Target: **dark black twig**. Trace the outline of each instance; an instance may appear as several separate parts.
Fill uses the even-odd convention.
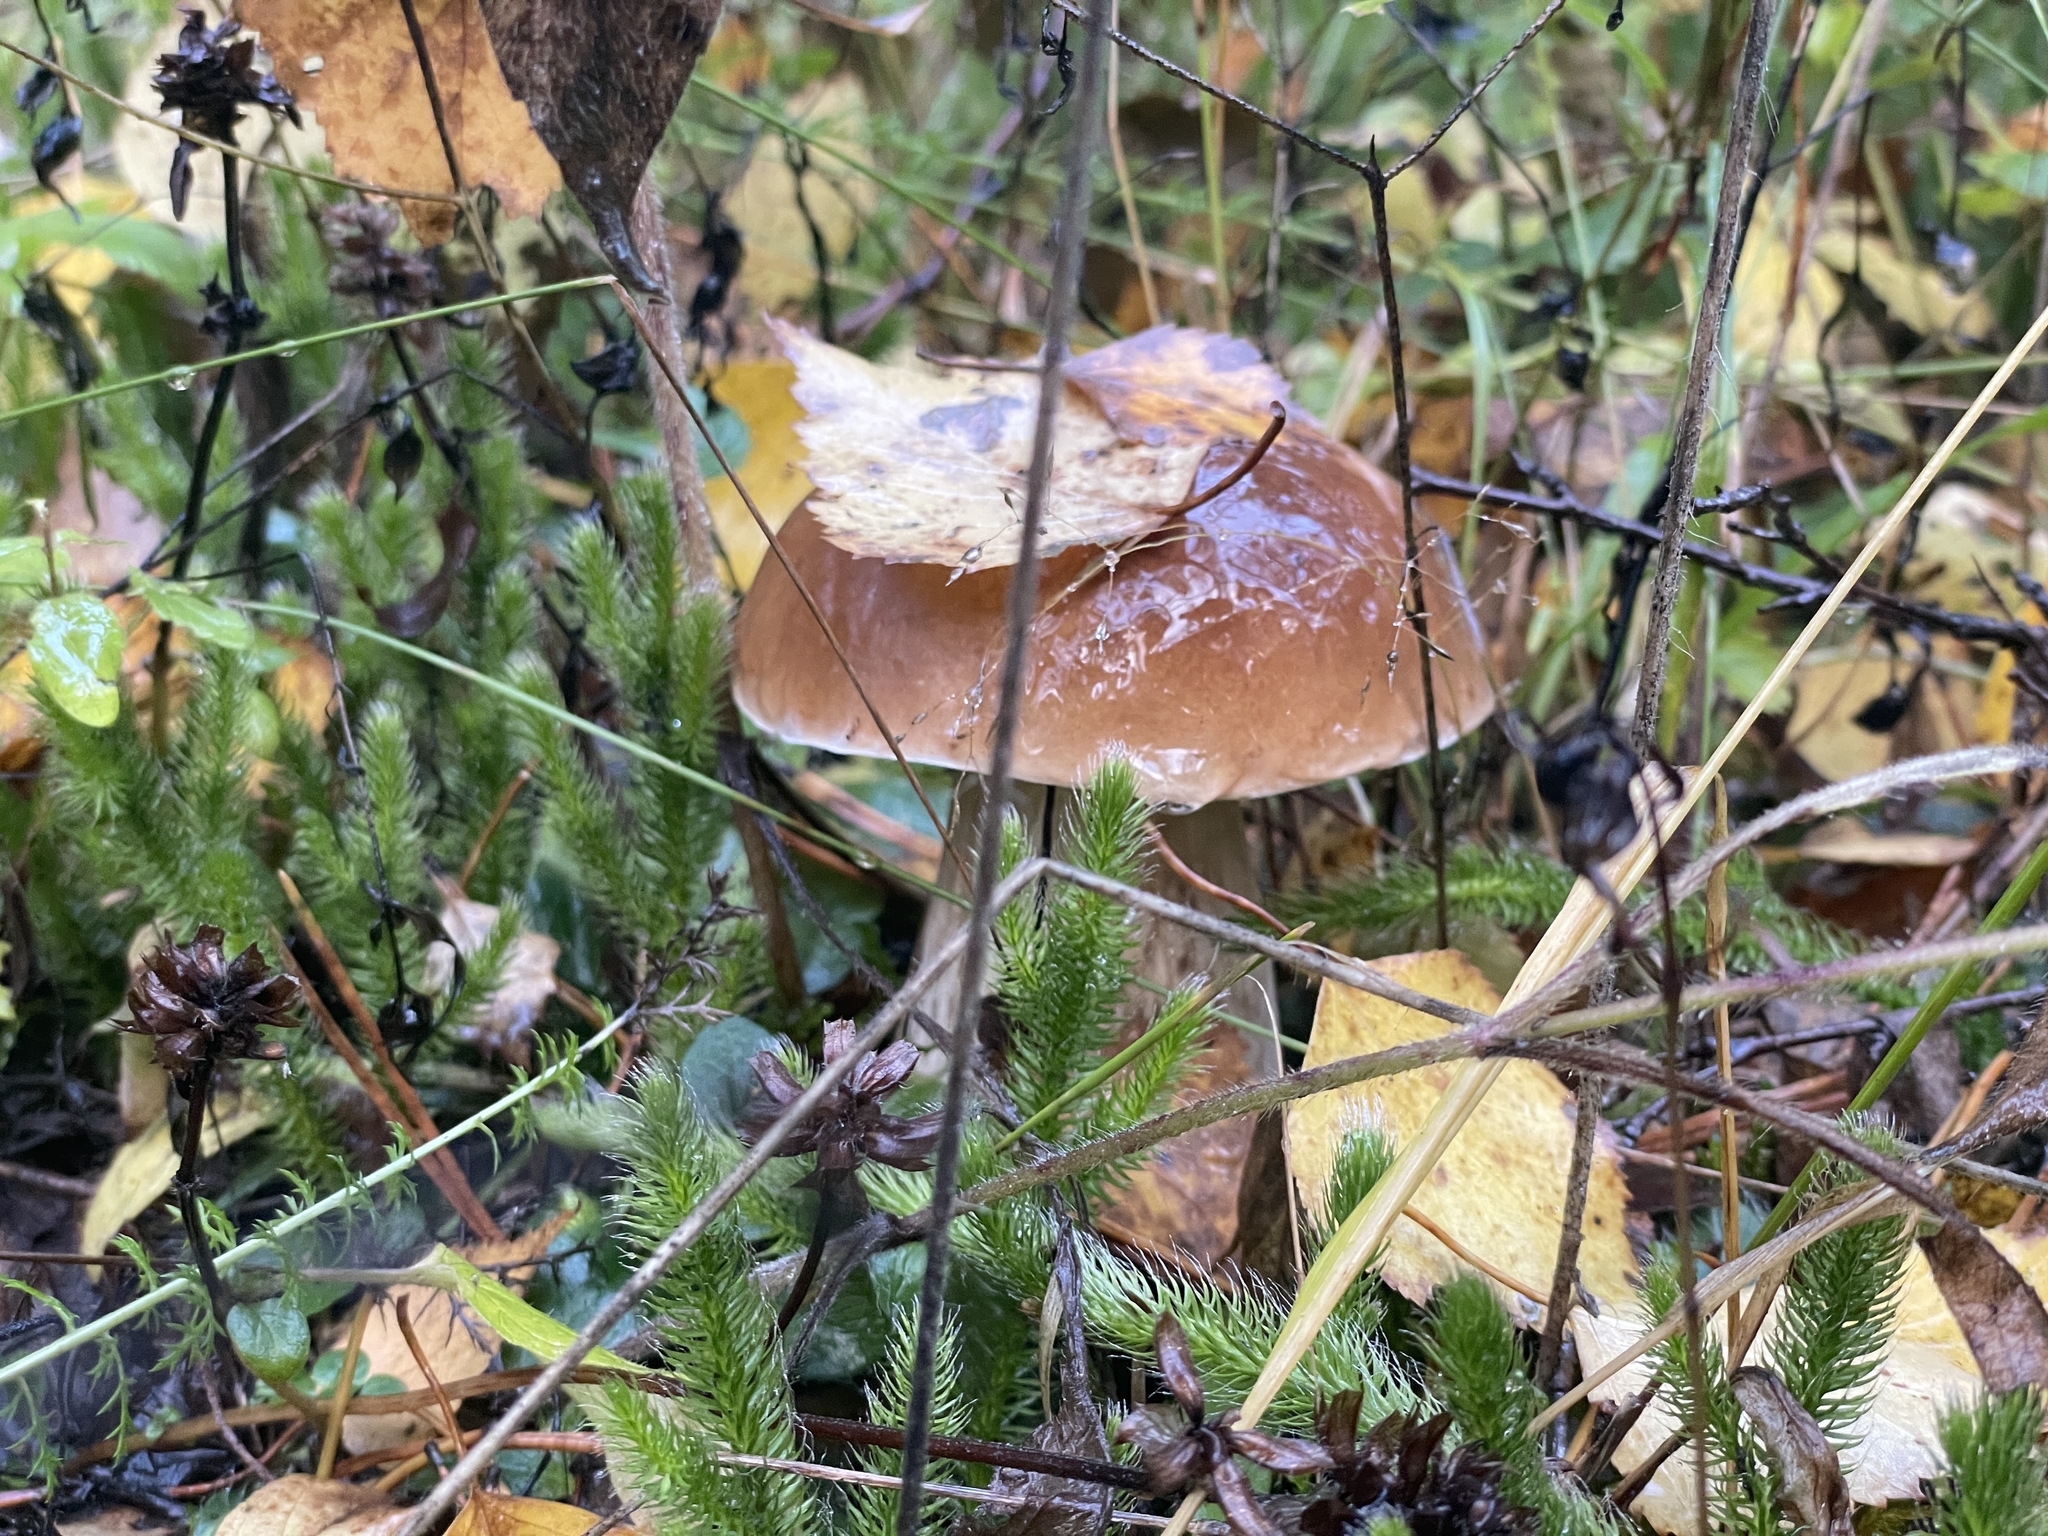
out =
[[[1056,254],[1046,313],[1044,355],[1031,465],[1022,518],[1021,551],[1009,583],[1004,661],[979,830],[977,863],[966,947],[958,974],[959,1010],[954,1027],[941,1134],[934,1165],[932,1211],[950,1214],[958,1186],[961,1131],[981,1009],[981,988],[987,967],[994,893],[1026,662],[1026,638],[1037,607],[1039,568],[1038,540],[1047,498],[1063,368],[1078,291],[1088,200],[1088,172],[1100,107],[1108,0],[1090,0],[1090,35],[1084,44],[1060,204]],[[906,1419],[898,1536],[921,1536],[923,1483],[928,1462],[935,1360],[949,1254],[949,1221],[934,1220],[929,1234]]]
[[[1475,108],[1480,98],[1505,70],[1523,48],[1531,42],[1563,7],[1565,0],[1551,0],[1536,19],[1494,65],[1466,94],[1452,111],[1423,142],[1386,173],[1387,179],[1397,177],[1429,152],[1466,112]]]
[[[1636,748],[1647,755],[1657,747],[1659,715],[1671,637],[1671,623],[1679,593],[1686,530],[1694,509],[1693,487],[1707,415],[1707,401],[1723,330],[1740,243],[1741,210],[1750,173],[1758,104],[1761,100],[1776,11],[1776,0],[1751,0],[1748,27],[1731,114],[1724,174],[1716,209],[1715,232],[1702,292],[1685,387],[1675,428],[1662,519],[1660,562],[1654,583],[1642,655],[1634,732]]]
[[[1388,177],[1379,170],[1376,145],[1370,151],[1365,177],[1372,203],[1377,254],[1386,320],[1386,338],[1397,427],[1394,449],[1396,479],[1401,487],[1406,571],[1403,593],[1407,621],[1417,635],[1425,720],[1431,825],[1431,851],[1435,883],[1435,919],[1437,948],[1448,948],[1447,858],[1444,787],[1430,639],[1416,522],[1415,488],[1411,472],[1411,424],[1405,375],[1403,342],[1385,198]],[[1389,657],[1390,671],[1398,659],[1398,634],[1395,648]]]
[[[1410,475],[1419,493],[1444,495],[1506,508],[1562,517],[1637,545],[1656,543],[1662,536],[1657,528],[1589,506],[1568,492],[1550,495],[1474,483],[1415,468]],[[1942,631],[1970,643],[2003,645],[2025,656],[2048,643],[2048,630],[2019,621],[1949,611],[1864,584],[1856,588],[1844,605],[1865,606],[1902,628],[1920,627]],[[1680,545],[1683,557],[1760,589],[1776,592],[1800,606],[1815,606],[1831,592],[1831,583],[1742,561],[1724,547],[1688,538]],[[1762,504],[1773,494],[1770,486],[1741,487],[1720,497],[1696,499],[1695,512],[1722,512]],[[1745,527],[1744,533],[1782,540],[1782,531]]]

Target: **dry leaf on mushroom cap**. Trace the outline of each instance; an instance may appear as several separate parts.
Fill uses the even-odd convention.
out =
[[[1399,491],[1383,472],[1296,416],[1246,478],[1199,507],[1165,522],[1112,562],[1087,543],[1051,555],[1042,573],[1042,604],[1028,636],[1029,662],[1014,772],[1024,783],[1080,784],[1109,748],[1125,752],[1154,802],[1179,808],[1282,792],[1417,758],[1427,747],[1417,643],[1403,617],[1404,537]],[[973,771],[985,768],[1003,642],[1006,572],[855,557],[830,538],[823,500],[815,496],[783,526],[781,548],[821,607],[907,758]],[[762,567],[736,620],[734,697],[754,723],[783,739],[849,755],[884,756],[888,749],[789,577],[773,560]],[[1448,743],[1486,718],[1494,703],[1477,623],[1437,524],[1424,521],[1420,564],[1431,623],[1439,738]],[[1183,335],[1153,332],[1147,344],[1182,360],[1157,395],[1179,394],[1166,431],[1205,439],[1191,487],[1210,488],[1244,464],[1247,441],[1220,435],[1232,411],[1264,393],[1233,384],[1229,368],[1196,369]],[[1151,393],[1154,363],[1131,376],[1102,351],[1076,362],[1109,422],[1143,432],[1146,412],[1170,413]],[[1152,505],[1186,495],[1183,481]]]
[[[386,0],[238,0],[237,13],[273,58],[276,75],[320,122],[337,173],[388,186],[437,191],[453,190],[446,159],[402,8]],[[417,9],[463,174],[473,184],[491,186],[509,218],[535,217],[561,179],[554,160],[531,124],[527,107],[512,96],[491,43],[478,0],[420,0]],[[402,203],[412,232],[425,244],[439,244],[454,232],[456,209],[450,203]]]
[[[793,393],[807,414],[796,430],[809,451],[806,472],[819,489],[811,504],[827,539],[855,555],[973,570],[1013,564],[1021,553],[1021,527],[1037,409],[1036,373],[872,364],[788,325],[770,322],[798,371]],[[1107,547],[1158,526],[1166,510],[1185,500],[1203,455],[1221,439],[1255,442],[1271,421],[1270,403],[1286,399],[1285,385],[1244,341],[1206,333],[1159,327],[1076,358],[1068,365],[1040,552],[1048,555],[1083,543]]]
[[[1574,1099],[1554,1075],[1532,1062],[1511,1063],[1410,1204],[1472,1252],[1538,1293],[1547,1293],[1559,1238],[1572,1139]],[[1450,1062],[1371,1080],[1287,1106],[1288,1150],[1304,1202],[1316,1209],[1343,1134],[1360,1123],[1377,1123],[1400,1145],[1422,1126],[1458,1066]],[[1626,1186],[1609,1136],[1596,1143],[1580,1252],[1581,1284],[1607,1314],[1633,1317],[1635,1266],[1625,1231]],[[1443,1021],[1327,980],[1322,986],[1304,1068],[1440,1036],[1448,1027]],[[1376,959],[1369,968],[1416,990],[1484,1013],[1497,1010],[1501,998],[1465,956],[1453,950]],[[1418,1303],[1466,1266],[1435,1237],[1405,1219],[1389,1235],[1380,1272],[1390,1286]],[[1501,1298],[1527,1326],[1539,1311],[1527,1298],[1505,1293]]]

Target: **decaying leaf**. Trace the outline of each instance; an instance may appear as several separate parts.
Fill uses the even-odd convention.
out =
[[[1962,1221],[1950,1221],[1921,1242],[1935,1281],[1964,1336],[1988,1388],[1999,1395],[2028,1385],[2048,1386],[2048,1313],[2032,1286],[1978,1229]]]
[[[783,110],[815,147],[800,181],[791,150],[759,145],[729,195],[722,200],[722,211],[741,237],[743,259],[735,282],[742,300],[769,311],[810,298],[816,291],[819,241],[829,262],[845,261],[863,224],[876,210],[876,185],[842,160],[864,167],[872,162],[867,94],[856,73],[843,71],[805,86],[791,97]],[[723,37],[737,26],[729,20]]]
[[[303,1474],[290,1474],[260,1486],[220,1521],[216,1536],[390,1536],[404,1525],[409,1511],[394,1506],[388,1496],[370,1487],[336,1479],[319,1480]]]
[[[498,986],[459,1034],[468,1042],[501,1055],[525,1053],[524,1042],[559,987],[554,968],[561,952],[560,942],[547,935],[523,928],[512,942],[501,969]],[[481,951],[499,921],[501,908],[466,898],[452,880],[436,875],[435,883],[443,898],[442,926],[465,960]],[[434,996],[446,988],[430,985],[438,969],[434,952],[430,947],[427,991]]]
[[[988,1507],[968,1521],[968,1528],[985,1536],[1095,1536],[1102,1531],[1110,1506],[1109,1489],[1104,1485],[998,1468],[990,1488],[996,1493],[1031,1501],[1023,1508]],[[1096,1460],[1110,1459],[1101,1418],[1084,1396],[1067,1401],[1058,1414],[1034,1430],[1028,1443],[1034,1449]]]
[[[179,1162],[180,1149],[168,1120],[160,1116],[147,1131],[118,1150],[102,1176],[81,1220],[80,1251],[99,1255],[122,1227],[152,1207],[169,1189]],[[216,1090],[202,1124],[201,1156],[210,1157],[266,1127],[276,1118],[276,1103],[249,1089]]]
[[[1827,862],[1901,868],[1908,867],[1945,868],[1973,857],[1980,846],[1977,838],[1922,832],[1875,832],[1852,818],[1839,818],[1817,827],[1798,844],[1801,857]]]
[[[379,1300],[366,1325],[361,1351],[372,1373],[395,1377],[407,1391],[429,1386],[397,1324],[396,1302],[406,1299],[415,1334],[436,1376],[443,1382],[485,1372],[502,1341],[498,1332],[454,1291],[425,1285],[394,1286]],[[492,1271],[504,1287],[517,1291],[534,1273],[527,1261],[538,1259],[571,1216],[568,1212],[502,1243],[479,1243],[463,1249],[459,1256],[476,1269],[500,1265],[521,1266]],[[404,1412],[386,1415],[349,1415],[344,1428],[344,1445],[351,1454],[386,1448],[443,1429],[437,1414]]]
[[[1858,1505],[1919,1500],[1923,1482],[1940,1472],[1938,1424],[1943,1413],[1982,1392],[1985,1384],[1964,1333],[1947,1304],[1920,1247],[1908,1250],[1894,1331],[1880,1363],[1865,1413],[1842,1433],[1857,1448],[1844,1473],[1849,1492]],[[1691,1466],[1675,1456],[1652,1480],[1632,1511],[1658,1531],[1693,1536]],[[1595,1371],[1641,1334],[1641,1319],[1633,1309],[1596,1318],[1581,1308],[1570,1321],[1583,1368]],[[2037,1293],[2048,1280],[2048,1233],[1984,1232],[1990,1247]],[[1660,1395],[1628,1434],[1614,1460],[1618,1471],[1629,1472],[1679,1426]],[[1647,1384],[1648,1365],[1640,1360],[1616,1374],[1594,1394],[1602,1405],[1621,1404]],[[1747,1358],[1766,1359],[1780,1313],[1774,1304]]]
[[[448,1528],[447,1536],[580,1536],[598,1521],[596,1515],[572,1505],[532,1498],[508,1496],[478,1489]]]
[[[1731,1374],[1729,1386],[1738,1403],[1756,1426],[1779,1472],[1781,1504],[1813,1536],[1853,1536],[1851,1502],[1836,1451],[1821,1428],[1775,1373],[1760,1367],[1744,1366]]]
[[[237,13],[272,56],[277,76],[320,121],[337,173],[387,186],[427,191],[454,190],[402,8],[388,0],[238,0]],[[491,187],[509,217],[535,217],[560,180],[556,164],[500,69],[478,0],[419,0],[418,11],[452,139],[467,182]],[[404,202],[408,224],[423,244],[440,244],[453,233],[457,211],[451,203]]]
[[[634,285],[648,292],[662,292],[634,249],[627,227],[635,190],[717,22],[721,0],[482,0],[482,14],[511,93],[526,105],[533,127],[561,168],[565,184],[583,204],[607,256]]]
[[[1532,1063],[1512,1062],[1411,1203],[1475,1254],[1539,1293],[1547,1292],[1559,1239],[1573,1131],[1574,1097],[1550,1072]],[[1304,1203],[1317,1208],[1341,1138],[1355,1124],[1376,1123],[1402,1144],[1424,1123],[1457,1067],[1452,1064],[1421,1068],[1298,1101],[1288,1107],[1286,1133],[1292,1166]],[[1627,1191],[1612,1144],[1602,1129],[1588,1190],[1580,1262],[1581,1285],[1607,1315],[1633,1315],[1635,1266],[1624,1229]],[[1438,1036],[1447,1028],[1442,1021],[1336,983],[1323,983],[1304,1069]],[[1498,1009],[1500,997],[1469,960],[1453,950],[1373,960],[1370,968],[1417,991],[1486,1013]],[[1464,1266],[1442,1243],[1411,1221],[1400,1221],[1388,1237],[1382,1276],[1395,1289],[1419,1304]],[[1526,1298],[1504,1293],[1502,1300],[1526,1320],[1537,1310]]]
[[[1021,523],[1039,393],[1034,373],[874,365],[792,327],[777,324],[776,335],[797,368],[796,398],[807,414],[796,430],[809,452],[804,469],[819,490],[810,503],[826,539],[851,553],[890,561],[944,564],[962,573],[1014,563],[1021,552]],[[1211,447],[1229,437],[1255,442],[1271,421],[1270,404],[1287,398],[1284,384],[1243,340],[1159,326],[1075,359],[1068,368],[1040,549],[1044,555],[1078,545],[1108,546],[1149,530],[1187,496],[1196,470]]]

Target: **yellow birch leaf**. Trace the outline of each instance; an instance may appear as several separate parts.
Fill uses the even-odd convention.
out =
[[[261,1485],[221,1519],[215,1536],[393,1536],[410,1514],[373,1488],[336,1479],[319,1480],[305,1474],[290,1474]]]
[[[595,1514],[571,1505],[531,1498],[509,1496],[478,1490],[448,1528],[447,1536],[581,1536],[598,1522]]]
[[[804,471],[805,449],[795,427],[805,414],[791,391],[796,378],[795,366],[782,358],[733,362],[719,376],[714,387],[718,400],[738,415],[748,430],[749,452],[734,471],[769,525],[778,531],[813,488]],[[713,526],[728,565],[729,578],[735,591],[745,593],[768,554],[768,544],[746,507],[731,477],[721,476],[707,484],[706,491]]]
[[[1470,1251],[1539,1294],[1547,1292],[1559,1239],[1573,1131],[1574,1098],[1551,1072],[1533,1063],[1512,1061],[1410,1204]],[[1307,1206],[1317,1210],[1343,1134],[1359,1123],[1377,1123],[1402,1145],[1422,1127],[1461,1063],[1451,1062],[1375,1079],[1290,1104],[1285,1129],[1292,1170]],[[1447,1029],[1444,1021],[1327,980],[1322,987],[1303,1069],[1437,1037]],[[1613,1145],[1603,1126],[1589,1185],[1580,1262],[1583,1288],[1606,1310],[1633,1316],[1635,1267],[1625,1232],[1626,1188]],[[1498,1010],[1501,998],[1468,959],[1454,950],[1376,959],[1369,968],[1417,991],[1487,1014]],[[1467,1265],[1413,1221],[1401,1220],[1391,1230],[1379,1271],[1390,1286],[1418,1304]],[[1539,1310],[1524,1298],[1503,1292],[1503,1300],[1526,1325]]]

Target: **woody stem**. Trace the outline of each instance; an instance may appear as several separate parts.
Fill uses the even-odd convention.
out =
[[[224,1380],[232,1382],[236,1377],[235,1355],[225,1328],[228,1304],[201,1216],[197,1185],[197,1170],[201,1157],[202,1132],[215,1062],[210,1051],[182,1079],[181,1086],[187,1099],[181,1160],[172,1187],[190,1248],[208,1300]]]

